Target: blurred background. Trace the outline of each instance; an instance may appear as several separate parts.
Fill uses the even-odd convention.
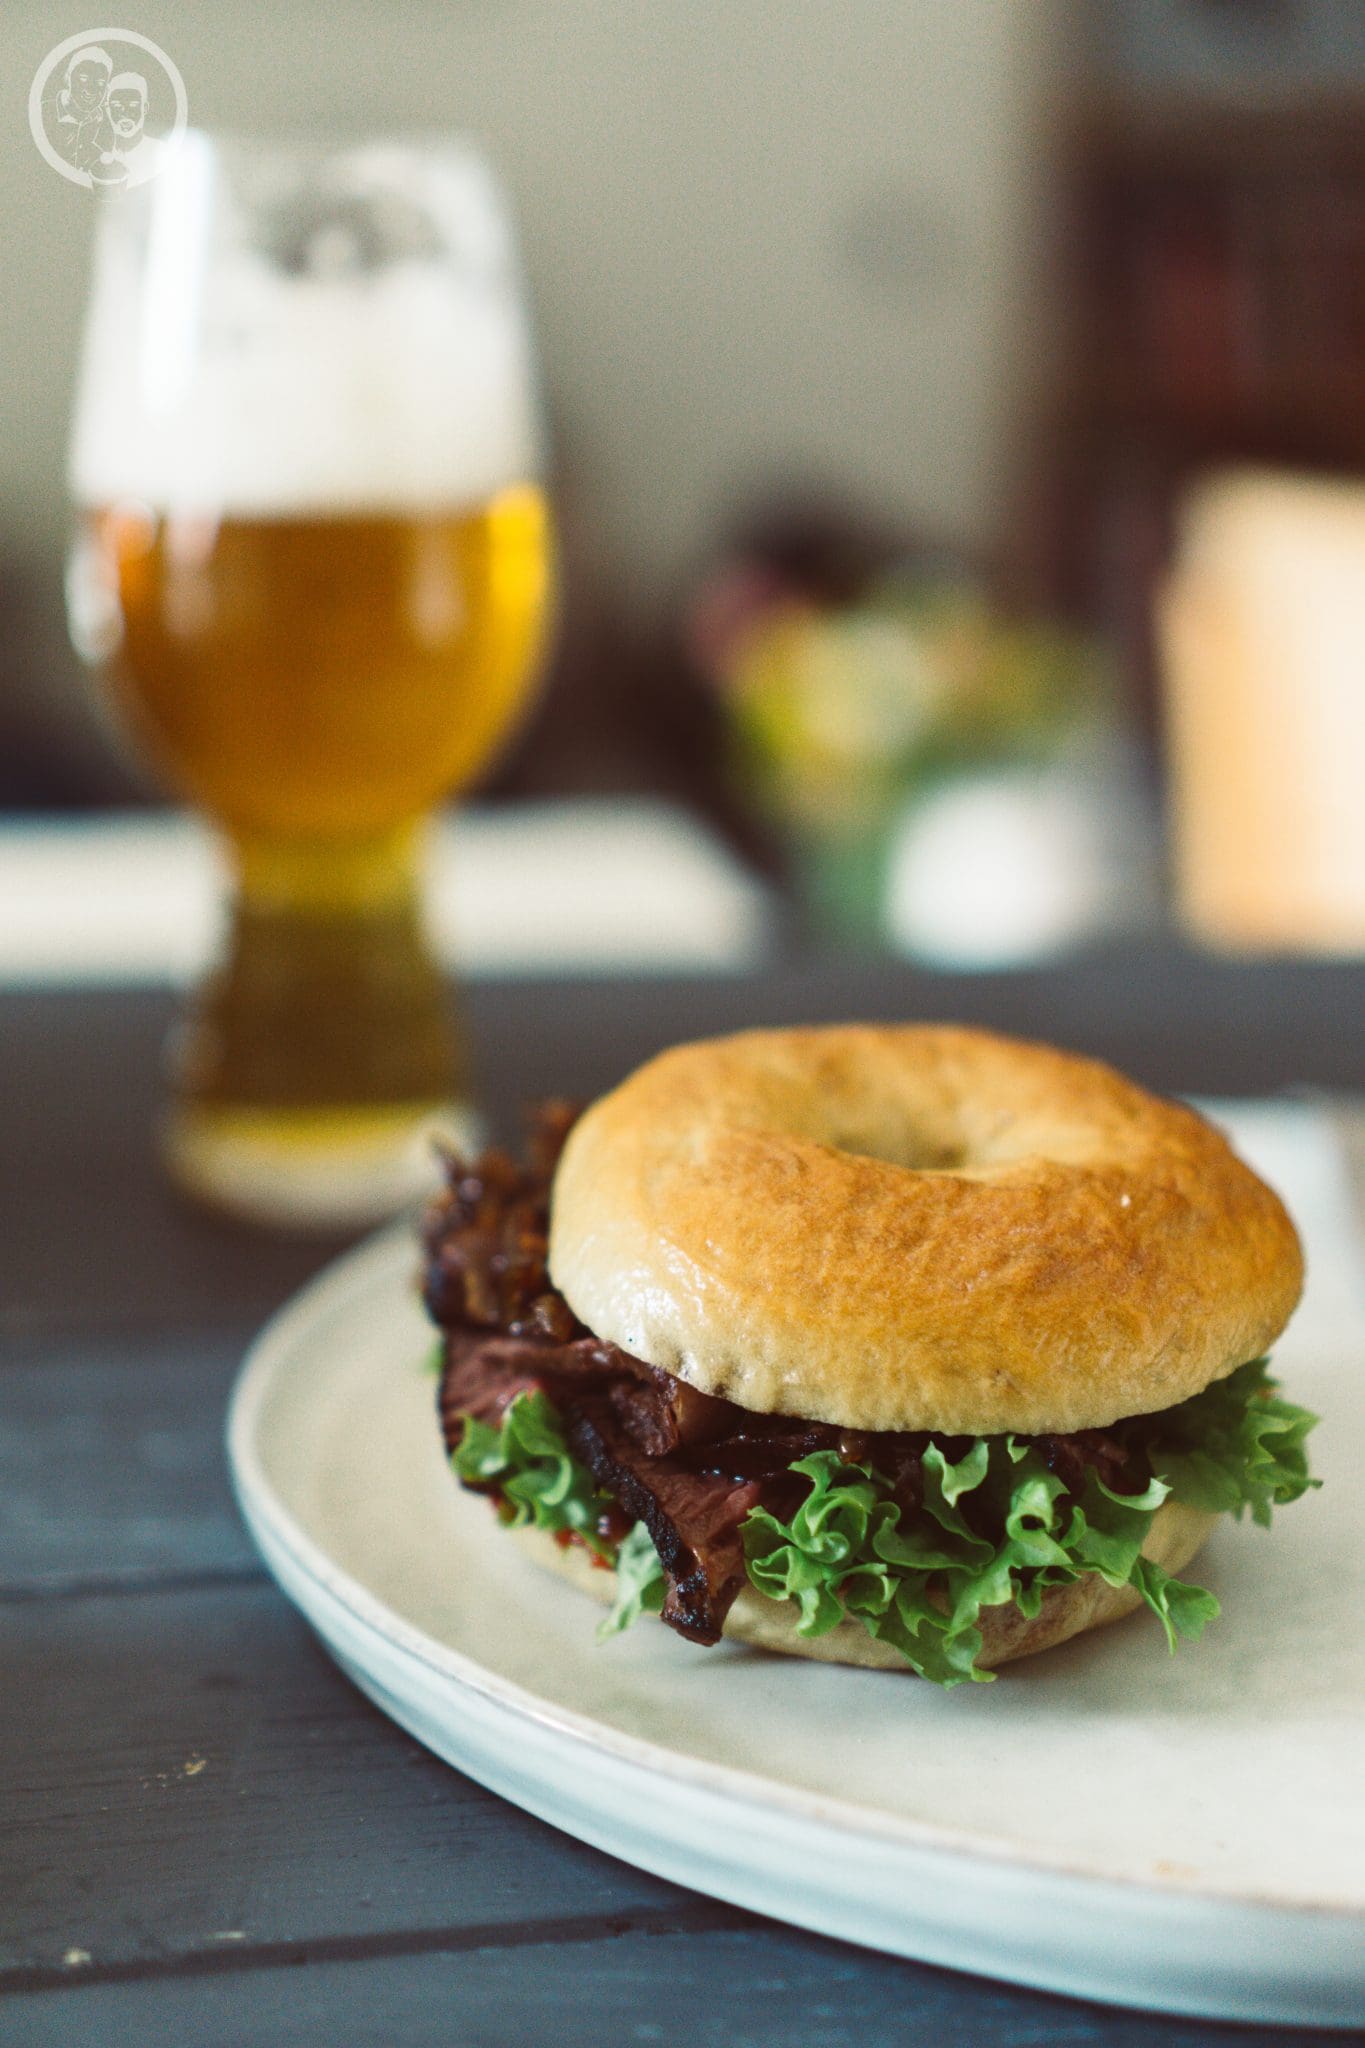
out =
[[[1353,0],[852,0],[447,0],[380,8],[353,0],[199,0],[193,10],[140,0],[134,25],[177,61],[196,126],[268,137],[463,130],[483,143],[514,203],[541,357],[560,554],[559,629],[539,702],[476,794],[494,833],[444,898],[466,966],[717,964],[825,943],[985,969],[1173,925],[1215,948],[1365,952],[1365,9]],[[93,212],[90,196],[57,178],[34,149],[14,90],[3,131],[0,749],[0,972],[188,972],[208,878],[154,835],[156,788],[102,724],[68,638],[62,591],[70,522],[65,456]],[[3,5],[11,77],[24,85],[71,24],[50,6]],[[69,862],[81,845],[105,849],[93,897]]]

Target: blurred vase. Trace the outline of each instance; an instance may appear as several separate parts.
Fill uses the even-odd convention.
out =
[[[905,809],[891,838],[885,872],[885,935],[894,948],[938,967],[987,970],[1054,955],[1095,936],[1149,924],[1156,912],[1151,832],[1137,799],[1137,772],[1120,757],[1060,764],[989,767],[948,777]]]
[[[793,838],[789,850],[789,864],[807,934],[817,942],[856,948],[884,946],[888,869],[900,812],[899,803],[878,807],[855,827],[822,833],[811,829]]]

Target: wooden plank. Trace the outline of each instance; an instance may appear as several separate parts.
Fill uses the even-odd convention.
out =
[[[690,1037],[763,1025],[834,1022],[856,1019],[958,1021],[1054,1042],[1109,1060],[1141,1082],[1162,1091],[1235,1095],[1302,1087],[1348,1091],[1365,1089],[1365,1052],[1359,1025],[1365,1010],[1365,962],[1230,961],[1169,946],[1120,946],[1039,967],[981,974],[936,974],[899,962],[849,955],[783,962],[759,975],[629,983],[528,981],[520,984],[474,984],[466,997],[478,1074],[495,1123],[513,1122],[518,1104],[546,1092],[594,1095],[655,1050]]]
[[[223,1409],[247,1341],[247,1332],[200,1335],[17,1337],[5,1344],[0,1362],[0,1595],[11,1597],[94,1587],[264,1576],[233,1503],[222,1450]]]
[[[323,1251],[226,1226],[178,1207],[162,1185],[148,1139],[157,1093],[156,1044],[168,1007],[156,996],[84,995],[6,1001],[0,1062],[0,1314],[17,1337],[0,1383],[0,1493],[13,1489],[11,1594],[65,1588],[68,1598],[8,1603],[0,1710],[6,1789],[0,1792],[1,1961],[12,1985],[81,1983],[0,2005],[0,2039],[95,2041],[529,2040],[630,2039],[898,2041],[921,2024],[932,2039],[1203,2043],[1209,2031],[1090,2014],[762,1929],[741,1935],[745,1921],[570,1843],[436,1763],[352,1692],[269,1588],[208,1583],[256,1570],[228,1503],[217,1451],[221,1406],[241,1335],[316,1266]],[[1051,975],[926,984],[897,971],[795,970],[762,983],[514,986],[476,990],[472,1005],[494,1117],[506,1127],[518,1099],[551,1089],[589,1094],[668,1039],[764,1018],[917,1014],[970,1016],[1091,1046],[1161,1085],[1226,1089],[1345,1079],[1360,1055],[1350,1028],[1365,981],[1329,972],[1195,973],[1174,995],[1158,970],[1125,985],[1112,963]],[[94,1579],[147,1587],[170,1571],[206,1581],[198,1592],[75,1598]],[[52,1333],[118,1326],[142,1337],[69,1343]],[[553,1924],[565,1939],[508,1954],[508,1947]],[[178,1330],[217,1326],[217,1339],[187,1347]],[[627,1928],[618,1942],[579,1939],[606,1926]]]
[[[0,1000],[0,1138],[5,1168],[0,1175],[0,1325],[13,1330],[37,1326],[214,1327],[260,1320],[301,1284],[340,1240],[296,1241],[234,1224],[197,1210],[170,1190],[156,1157],[153,1131],[162,1096],[161,1045],[173,1011],[164,993],[99,992],[8,995]]]
[[[990,2048],[1208,2048],[1215,2038],[1234,2048],[1331,2048],[1345,2037],[1318,2029],[1231,2028],[1124,2012],[993,1985],[756,1922],[731,1929],[628,1927],[611,1938],[535,1941],[523,1944],[351,1957],[300,1949],[253,1968],[254,1959],[226,1953],[212,1971],[109,1983],[78,1962],[66,1972],[69,1988],[0,2000],[0,2033],[28,2048],[67,2048],[76,2040],[105,2048],[287,2048],[335,2041],[351,2048],[636,2048],[649,2042],[684,2048],[903,2048],[910,2042]]]
[[[238,1940],[305,1943],[468,1928],[514,1928],[527,1921],[671,1906],[689,1895],[567,1839],[442,1765],[373,1709],[325,1658],[307,1630],[272,1588],[252,1586],[16,1603],[0,1607],[0,1754],[6,1759],[0,1795],[0,1974],[57,1968],[74,1947],[105,1968],[211,1957]]]
[[[761,976],[676,980],[479,983],[464,996],[483,1099],[498,1130],[515,1130],[519,1103],[549,1092],[591,1096],[659,1046],[684,1037],[748,1025],[867,1016],[958,1018],[1095,1051],[1160,1089],[1236,1093],[1302,1085],[1349,1090],[1365,1086],[1359,1019],[1365,1012],[1365,966],[1360,963],[1230,963],[1168,948],[1126,947],[1050,967],[1000,974],[939,976],[855,958],[790,963]],[[172,1014],[168,996],[146,991],[10,993],[0,1000],[0,1123],[6,1162],[0,1178],[0,1317],[10,1323],[166,1328],[262,1317],[296,1287],[338,1240],[299,1243],[223,1222],[178,1202],[164,1184],[150,1138],[161,1093],[160,1043]]]

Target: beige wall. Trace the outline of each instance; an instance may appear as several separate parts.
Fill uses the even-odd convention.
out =
[[[580,493],[627,590],[643,601],[678,579],[723,510],[775,475],[840,484],[869,506],[970,544],[992,538],[1018,401],[1039,363],[1039,136],[1065,55],[1061,9],[1050,0],[447,0],[404,5],[352,0],[136,0],[125,22],[162,42],[181,67],[197,124],[269,132],[456,126],[484,136],[516,195],[555,415],[580,477]],[[39,585],[53,587],[64,532],[63,442],[92,201],[38,158],[21,114],[24,85],[49,47],[70,31],[69,9],[9,3],[0,7],[10,84],[0,163],[4,427],[0,456],[0,560],[32,564]]]

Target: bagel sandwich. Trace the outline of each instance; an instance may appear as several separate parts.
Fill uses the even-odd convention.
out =
[[[1214,1596],[1180,1576],[1221,1513],[1261,1522],[1312,1486],[1303,1442],[1315,1418],[1281,1397],[1264,1358],[1298,1303],[1304,1269],[1296,1231],[1279,1200],[1206,1120],[1090,1059],[960,1026],[849,1026],[749,1032],[665,1051],[580,1115],[560,1104],[540,1111],[524,1163],[498,1152],[448,1161],[447,1186],[425,1219],[425,1302],[441,1333],[440,1418],[455,1472],[536,1557],[608,1606],[604,1634],[651,1613],[698,1645],[731,1639],[792,1655],[903,1670],[952,1686],[1144,1606],[1153,1610],[1172,1649],[1218,1613]]]

